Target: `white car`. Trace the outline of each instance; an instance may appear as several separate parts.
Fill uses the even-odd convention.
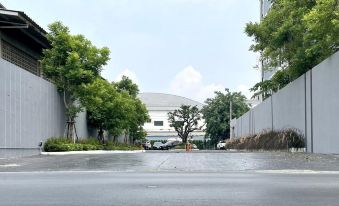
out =
[[[147,150],[152,149],[152,146],[150,142],[148,141],[142,144],[142,145],[146,151]]]
[[[219,149],[225,149],[226,143],[223,141],[219,141],[219,143],[217,145],[217,149],[221,150]]]

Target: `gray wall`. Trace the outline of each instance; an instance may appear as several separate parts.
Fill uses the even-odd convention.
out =
[[[46,138],[54,136],[64,136],[65,124],[64,107],[60,96],[55,86],[51,83],[43,79],[0,58],[0,149],[7,149],[13,148],[20,149],[37,148],[40,141],[46,140]],[[86,114],[82,112],[77,119],[77,129],[79,136],[86,137],[90,136],[87,126],[86,119]]]
[[[306,136],[307,151],[319,153],[339,153],[339,127],[338,123],[339,111],[339,78],[339,51],[291,83],[267,99],[233,122],[236,137],[240,137],[259,133],[264,130],[292,128],[296,128]]]
[[[337,53],[319,65],[314,68],[311,72],[310,76],[312,76],[312,83],[311,87],[312,93],[312,119],[313,125],[312,129],[313,139],[313,148],[315,152],[328,153],[339,153],[339,120],[338,122],[339,114],[339,51]]]

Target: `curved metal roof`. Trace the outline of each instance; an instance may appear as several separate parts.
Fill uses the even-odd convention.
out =
[[[150,110],[173,110],[178,108],[182,105],[186,105],[197,106],[200,110],[203,106],[203,104],[199,102],[180,96],[170,94],[158,93],[140,93],[138,96],[143,103],[145,104],[149,111]]]

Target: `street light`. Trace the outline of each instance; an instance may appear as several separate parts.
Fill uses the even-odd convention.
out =
[[[233,131],[231,123],[232,117],[232,96],[229,88],[225,88],[225,92],[226,91],[230,94],[230,98],[229,107],[230,108],[229,115],[229,122],[230,134],[230,138],[231,140],[232,136]]]

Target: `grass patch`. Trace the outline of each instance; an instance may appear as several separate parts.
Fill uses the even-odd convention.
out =
[[[78,151],[99,150],[139,150],[144,149],[139,145],[133,145],[123,144],[119,143],[107,142],[103,144],[98,141],[98,140],[94,138],[82,139],[78,141],[74,144],[70,139],[62,137],[56,138],[58,137],[53,137],[51,138],[50,138],[45,142],[43,147],[45,152],[53,152],[74,151]]]
[[[305,147],[304,135],[299,132],[298,130],[294,129],[283,129],[285,130],[269,131],[264,131],[256,135],[249,136],[235,139],[227,140],[225,148],[228,149],[233,149],[254,150],[286,150],[290,148],[301,148]]]

